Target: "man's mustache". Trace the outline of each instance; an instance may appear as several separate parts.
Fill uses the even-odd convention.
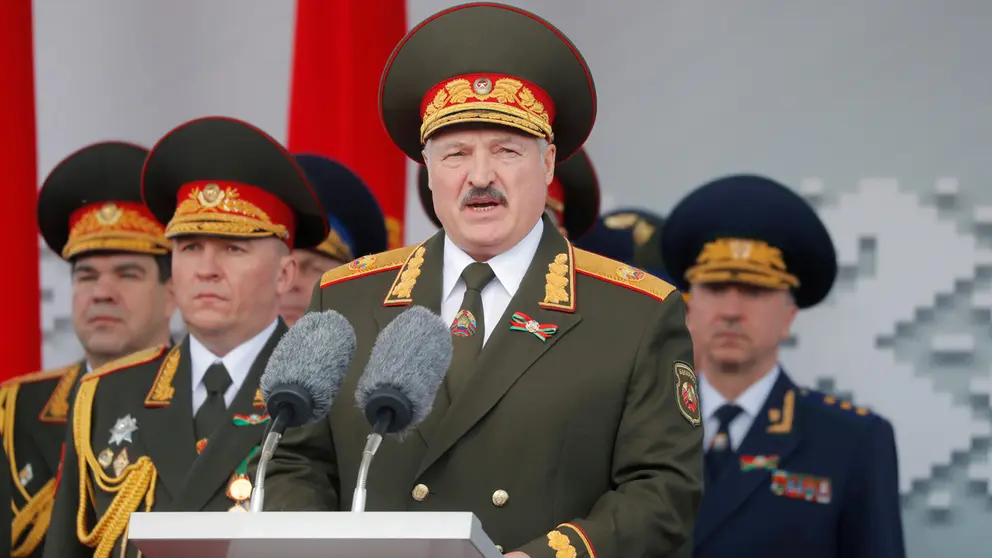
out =
[[[484,188],[480,188],[474,187],[465,194],[462,203],[463,206],[473,203],[496,203],[500,205],[506,206],[508,202],[504,194],[491,185]]]

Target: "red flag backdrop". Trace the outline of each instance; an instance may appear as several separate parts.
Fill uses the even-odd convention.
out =
[[[325,155],[345,164],[365,181],[376,195],[388,220],[391,248],[403,244],[403,219],[405,211],[406,158],[391,141],[380,123],[378,113],[378,86],[383,68],[392,50],[406,32],[405,0],[297,0],[295,40],[291,87],[288,148],[295,153],[307,152]]]
[[[0,220],[5,234],[3,283],[4,299],[4,319],[0,320],[0,339],[4,364],[0,369],[0,380],[40,369],[41,345],[38,231],[36,223],[37,173],[34,95],[32,25],[32,2],[12,0],[0,2],[0,118],[0,168],[4,169],[4,199],[0,206]]]

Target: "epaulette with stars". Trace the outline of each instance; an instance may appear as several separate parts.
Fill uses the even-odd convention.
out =
[[[126,369],[155,360],[165,353],[169,346],[165,344],[139,351],[108,363],[88,373],[82,378],[81,383],[98,378],[111,373]]]
[[[850,401],[842,399],[832,395],[827,395],[817,391],[813,391],[805,389],[800,389],[799,394],[808,400],[822,405],[826,407],[831,407],[848,412],[853,415],[867,417],[873,414],[868,408],[855,405]]]
[[[647,295],[657,300],[662,301],[675,290],[674,286],[659,278],[624,263],[590,252],[576,248],[574,252],[576,272],[591,277]]]
[[[327,271],[321,278],[320,286],[322,289],[334,284],[339,283],[373,274],[396,269],[404,265],[411,253],[421,245],[411,245],[373,255],[368,255],[357,258],[349,263]]]

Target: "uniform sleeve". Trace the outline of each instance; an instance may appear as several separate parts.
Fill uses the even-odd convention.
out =
[[[312,425],[288,429],[276,449],[266,471],[264,510],[269,511],[336,511],[340,508],[337,489],[340,485],[336,457],[329,419],[325,419]],[[321,295],[319,281],[314,290],[308,312],[322,312]],[[259,456],[255,455],[249,466],[249,478],[254,478]]]
[[[564,555],[593,558],[629,558],[643,556],[669,556],[676,552],[690,539],[702,497],[703,471],[702,428],[683,413],[676,397],[674,369],[677,361],[691,365],[693,361],[692,344],[685,322],[685,303],[674,291],[660,306],[642,339],[628,388],[613,455],[613,490],[602,495],[586,517],[574,519],[517,549],[534,558],[553,558]]]
[[[44,548],[44,558],[85,558],[93,555],[93,550],[80,542],[77,533],[77,516],[80,504],[79,497],[80,480],[79,475],[78,459],[72,427],[75,410],[73,405],[69,418],[59,466],[56,476],[56,492]],[[87,510],[87,520],[92,526],[93,518],[92,510]]]
[[[852,558],[906,558],[900,506],[897,453],[893,428],[888,421],[877,416],[856,452],[855,470],[844,497],[840,531],[840,555]]]
[[[0,493],[0,556],[9,556],[11,543],[12,533],[13,512],[11,508],[11,504],[13,495],[12,476],[10,469],[9,459],[5,451],[0,451]]]

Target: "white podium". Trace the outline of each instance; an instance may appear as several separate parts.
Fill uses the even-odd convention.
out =
[[[181,513],[153,512],[149,513],[133,513],[130,517],[128,538],[148,558],[193,558],[199,556],[241,558],[500,558],[502,554],[485,533],[478,518],[469,512],[272,512],[250,513],[206,512]]]

